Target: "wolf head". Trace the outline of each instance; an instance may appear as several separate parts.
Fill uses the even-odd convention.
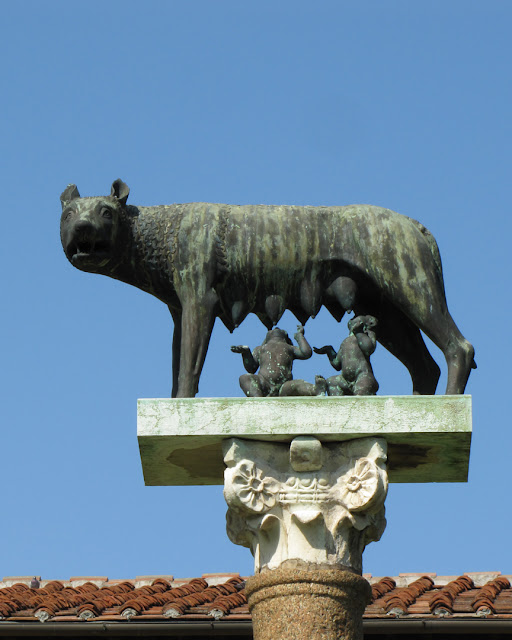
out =
[[[76,185],[72,184],[67,187],[61,195],[62,211],[60,226],[62,246],[67,257],[72,265],[84,271],[101,273],[108,269],[112,262],[120,253],[121,247],[119,247],[121,222],[129,192],[129,187],[119,179],[112,184],[111,194],[106,196],[81,198]]]

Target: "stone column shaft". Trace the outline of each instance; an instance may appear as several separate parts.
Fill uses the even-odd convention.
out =
[[[253,621],[254,640],[363,640],[362,619],[365,607],[371,595],[371,589],[369,583],[359,575],[333,567],[328,568],[312,565],[308,568],[286,568],[283,564],[279,568],[256,575],[247,581],[246,590]]]

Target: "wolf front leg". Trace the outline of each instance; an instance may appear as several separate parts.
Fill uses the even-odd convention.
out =
[[[179,364],[178,387],[176,397],[193,397],[197,394],[199,381],[215,320],[215,315],[218,299],[217,295],[214,290],[209,290],[204,296],[196,299],[183,301],[183,308],[181,316],[181,343]]]

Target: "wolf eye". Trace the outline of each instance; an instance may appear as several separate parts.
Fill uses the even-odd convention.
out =
[[[106,208],[104,208],[101,212],[102,217],[109,219],[113,218],[112,217],[112,212],[110,209]]]
[[[63,216],[63,220],[66,221],[68,220],[73,212],[72,210],[69,210],[65,212]]]

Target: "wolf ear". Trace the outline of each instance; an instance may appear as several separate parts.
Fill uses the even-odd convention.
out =
[[[116,198],[123,206],[125,205],[130,191],[128,187],[122,180],[118,179],[113,182],[111,192],[111,196]]]
[[[63,210],[71,201],[80,197],[78,190],[75,184],[69,184],[66,188],[62,193],[60,197]]]

